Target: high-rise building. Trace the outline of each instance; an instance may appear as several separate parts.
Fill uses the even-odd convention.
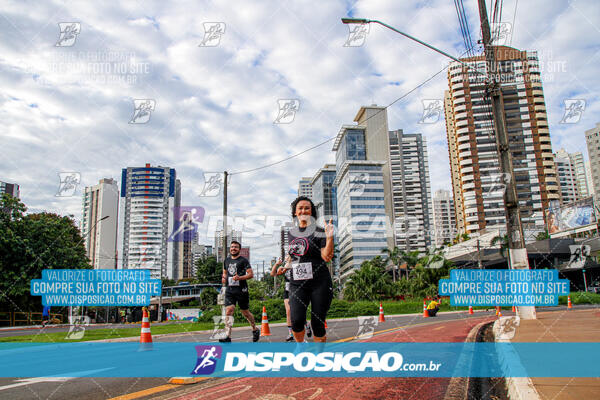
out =
[[[490,101],[486,94],[485,76],[472,70],[487,71],[484,55],[462,59],[471,69],[458,62],[449,63],[448,76],[449,89],[444,102],[457,225],[459,232],[470,233],[492,228],[505,230],[506,215],[503,197],[505,184],[508,179],[515,180],[523,227],[526,238],[544,228],[545,211],[550,201],[560,199],[559,187],[553,157],[543,92],[536,52],[527,52],[504,46],[495,46],[498,69],[495,73],[502,73],[501,86],[506,126],[508,133],[515,176],[501,175]]]
[[[561,197],[562,204],[568,204],[579,200],[577,181],[575,169],[570,156],[565,149],[561,149],[554,154],[554,160],[556,168],[557,177],[559,182]]]
[[[404,134],[402,130],[389,131],[389,156],[391,171],[392,185],[395,245],[405,251],[411,251],[418,250],[425,253],[432,243],[430,218],[431,212],[431,195],[427,148],[426,141],[421,134]]]
[[[86,187],[83,192],[83,204],[81,228],[87,255],[95,269],[115,269],[117,266],[117,228],[118,214],[119,192],[116,180],[104,178],[100,180],[97,185]]]
[[[7,182],[1,181],[0,182],[0,196],[4,193],[10,194],[11,196],[16,198],[20,198],[20,188],[18,184],[12,184]]]
[[[369,127],[361,125],[353,126],[343,126],[337,136],[333,148],[336,153],[336,176],[334,184],[337,188],[338,229],[339,257],[339,277],[344,280],[357,269],[363,262],[381,254],[382,250],[394,242],[392,236],[388,244],[385,193],[385,171],[387,146],[387,119],[385,125],[385,131],[374,131],[373,137],[369,137]],[[368,160],[368,150],[371,146],[375,148],[382,147],[382,160]],[[356,119],[364,121],[363,114],[366,112],[371,115],[374,108],[362,108]],[[377,142],[376,134],[381,136],[381,132],[386,133],[384,146]],[[385,109],[380,113],[385,115]],[[377,155],[376,151],[372,152]]]
[[[176,271],[175,276],[179,279],[191,278],[195,276],[194,272],[195,268],[193,263],[192,242],[191,240],[186,240],[187,238],[174,243],[177,249],[178,258],[176,261]]]
[[[223,229],[221,228],[215,232],[215,242],[214,249],[216,249],[216,257],[218,262],[223,262],[223,256],[222,258],[223,250]],[[242,244],[242,232],[234,230],[230,225],[227,228],[228,233],[227,234],[227,254],[229,254],[229,247],[232,241],[236,241]]]
[[[591,164],[588,160],[585,164],[586,182],[587,180],[588,190],[588,196],[593,196],[595,192],[595,191],[592,174],[591,173]]]
[[[173,207],[179,207],[181,202],[181,186],[174,169],[160,166],[156,167],[146,163],[145,167],[129,167],[122,170],[119,224],[118,252],[124,269],[149,269],[154,278],[162,277],[172,279],[180,279],[179,256],[179,242],[169,241],[169,234],[173,232],[175,217]]]
[[[442,246],[446,243],[451,243],[457,233],[456,228],[455,211],[452,197],[449,191],[445,190],[437,190],[433,197],[433,221],[436,247]]]
[[[600,123],[597,123],[595,127],[585,132],[590,166],[590,174],[593,180],[591,180],[596,197],[600,191]]]
[[[312,193],[311,178],[309,177],[302,177],[299,182],[298,192],[298,196],[305,196],[312,199]]]
[[[335,225],[337,218],[337,201],[335,188],[333,184],[336,174],[336,164],[326,164],[323,168],[319,169],[310,182],[312,189],[312,199],[317,210],[318,218],[320,225],[332,219]]]
[[[574,153],[570,153],[569,155],[574,171],[578,196],[579,200],[585,198],[591,195],[586,172],[586,164],[582,152],[576,152]]]

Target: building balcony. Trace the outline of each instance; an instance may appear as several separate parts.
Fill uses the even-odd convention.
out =
[[[456,125],[457,129],[459,127],[464,127],[468,126],[468,120],[465,119],[465,120],[456,121]]]

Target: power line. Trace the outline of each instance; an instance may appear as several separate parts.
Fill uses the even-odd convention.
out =
[[[331,137],[324,141],[307,149],[278,161],[258,167],[246,170],[229,173],[229,175],[234,175],[248,173],[267,168],[282,163],[291,159],[299,156],[307,152],[324,145],[334,140],[338,135]],[[448,64],[446,66],[424,81],[412,89],[405,93],[401,96],[397,98],[389,104],[369,117],[365,119],[364,123],[365,122],[374,117],[385,110],[386,110],[397,102],[403,99],[426,84],[441,73],[448,68]]]

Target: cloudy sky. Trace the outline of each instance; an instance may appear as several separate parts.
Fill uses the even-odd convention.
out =
[[[233,173],[275,162],[335,136],[341,125],[351,123],[360,105],[388,105],[439,72],[448,62],[443,56],[378,25],[371,25],[362,46],[346,46],[350,28],[339,21],[342,16],[357,16],[383,21],[457,56],[465,52],[453,1],[437,1],[217,2],[129,2],[109,4],[73,2],[1,2],[0,83],[0,136],[1,140],[0,179],[20,184],[22,201],[34,212],[44,210],[81,217],[81,189],[107,177],[119,179],[122,167],[150,164],[174,167],[182,184],[182,205],[204,207],[208,216],[222,213],[220,197],[198,197],[204,185],[204,172],[228,170]],[[600,3],[596,1],[505,1],[502,20],[512,26],[511,46],[524,50],[538,50],[553,146],[587,154],[583,132],[599,122]],[[233,175],[229,189],[229,211],[237,217],[287,215],[301,176],[311,176],[325,163],[335,161],[330,142],[287,162],[251,173]],[[389,127],[427,136],[432,190],[450,189],[446,136],[443,115],[437,123],[421,124],[424,100],[441,99],[448,84],[445,71],[388,108]],[[251,246],[253,264],[276,255],[278,236],[265,235],[244,241]],[[81,180],[72,197],[56,197],[62,172],[79,172]],[[586,108],[577,123],[561,124],[567,99],[584,99]],[[275,124],[281,99],[298,99],[299,108],[292,122]],[[474,43],[480,37],[476,0],[467,0],[465,6]],[[141,116],[132,123],[135,100],[151,99],[150,118]],[[212,28],[217,36],[207,36],[204,30]],[[76,37],[65,35],[72,26]]]

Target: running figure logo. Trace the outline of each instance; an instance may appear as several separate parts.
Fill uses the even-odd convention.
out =
[[[440,99],[422,99],[423,113],[421,118],[419,122],[421,124],[433,124],[438,122],[442,114],[443,110],[443,101]]]
[[[55,47],[69,47],[74,45],[77,37],[81,31],[80,22],[68,22],[66,23],[59,23],[60,35]]]
[[[363,45],[370,30],[370,24],[348,24],[349,32],[348,38],[342,47],[359,47]]]
[[[134,113],[129,123],[132,124],[145,124],[150,120],[151,112],[155,110],[156,101],[152,99],[134,99]]]
[[[512,39],[512,24],[509,22],[501,22],[497,23],[492,23],[491,26],[492,40],[492,44],[498,46],[510,46]]]
[[[278,108],[279,106],[278,114],[273,124],[288,124],[294,121],[296,113],[299,109],[300,101],[297,99],[278,99]]]
[[[195,207],[189,207],[173,207],[173,213],[175,217],[173,231],[168,239],[169,242],[192,241],[193,237],[196,233],[198,229],[198,225],[203,222],[204,214],[205,213],[204,208],[199,206]]]
[[[582,99],[564,99],[565,109],[564,114],[559,123],[562,124],[574,124],[579,122],[581,118],[586,107],[586,100]]]
[[[59,188],[55,196],[58,197],[69,197],[73,196],[75,192],[77,187],[81,180],[81,174],[78,172],[64,172],[58,174],[60,181]]]
[[[205,32],[204,37],[202,41],[198,47],[215,47],[219,45],[221,37],[225,34],[226,26],[225,22],[205,22],[203,24]]]
[[[357,338],[368,339],[372,337],[378,324],[378,320],[376,316],[359,316],[358,318],[359,328],[356,335]]]
[[[223,183],[222,173],[218,172],[204,172],[204,187],[198,197],[212,197],[219,196],[221,192],[221,188],[223,187]]]
[[[216,369],[217,359],[220,359],[222,355],[222,350],[221,346],[196,346],[196,350],[198,355],[198,359],[194,370],[189,374],[194,375],[208,375],[213,373]]]

